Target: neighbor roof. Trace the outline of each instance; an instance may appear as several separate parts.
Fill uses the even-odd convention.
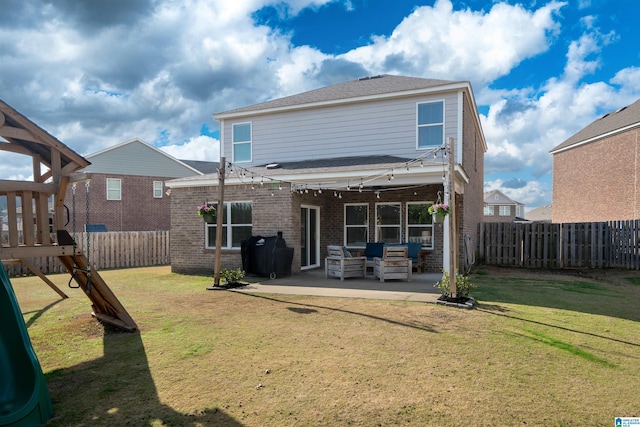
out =
[[[614,112],[608,113],[593,122],[560,144],[550,151],[553,154],[570,148],[574,146],[590,142],[610,135],[616,133],[640,126],[640,99],[634,103],[628,106],[620,108]]]
[[[286,97],[214,114],[214,118],[219,119],[243,114],[275,109],[287,109],[307,105],[312,106],[318,104],[337,102],[344,100],[351,100],[384,95],[393,95],[405,92],[418,92],[442,86],[454,85],[465,87],[469,86],[468,82],[433,79],[388,75],[380,75],[371,77],[366,77],[337,84]]]

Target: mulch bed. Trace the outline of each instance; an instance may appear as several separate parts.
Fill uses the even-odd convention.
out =
[[[441,295],[436,301],[436,304],[439,304],[443,305],[469,309],[473,308],[476,302],[474,298],[470,297],[454,297]]]

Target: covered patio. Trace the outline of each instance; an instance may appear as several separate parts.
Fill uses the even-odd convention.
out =
[[[234,290],[242,292],[334,297],[395,300],[422,302],[435,302],[440,295],[440,291],[434,287],[435,283],[442,279],[442,273],[433,273],[433,272],[413,274],[411,282],[401,281],[387,281],[383,283],[369,276],[365,278],[350,278],[342,281],[334,278],[325,278],[324,269],[319,268],[311,270],[306,270],[296,275],[273,279],[264,278],[256,276],[247,276],[244,280],[248,285]]]

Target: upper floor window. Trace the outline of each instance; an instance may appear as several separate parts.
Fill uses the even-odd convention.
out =
[[[363,248],[365,247],[368,239],[368,204],[345,204],[345,216],[344,239],[346,247]]]
[[[376,241],[388,243],[401,243],[401,203],[380,203],[376,205]]]
[[[108,178],[106,180],[107,200],[121,200],[121,185],[122,179]]]
[[[494,216],[494,206],[492,205],[487,205],[485,206],[484,207],[484,215],[487,216]]]
[[[223,206],[222,237],[222,249],[240,249],[242,241],[248,239],[252,234],[252,202],[225,202]],[[207,233],[205,247],[211,249],[215,248],[217,222],[217,218],[214,214],[214,223],[210,224],[206,224]],[[217,207],[217,203],[206,203],[212,205]],[[216,214],[221,213],[218,208]]]
[[[156,198],[162,198],[163,182],[161,181],[153,181],[153,197]]]
[[[420,149],[443,145],[444,141],[444,100],[435,102],[421,103],[417,105],[417,148]]]
[[[233,162],[252,162],[252,127],[251,123],[241,123],[232,125]]]
[[[502,216],[510,216],[511,214],[511,206],[500,206],[499,209],[499,215]]]
[[[428,213],[428,209],[433,203],[408,202],[406,207],[407,209],[406,230],[407,242],[420,242],[423,249],[433,249],[433,224],[432,215]]]
[[[522,207],[523,209],[522,205],[516,205],[516,215],[517,217],[521,217],[523,216]]]

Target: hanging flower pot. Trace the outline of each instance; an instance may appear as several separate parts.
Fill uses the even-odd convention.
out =
[[[215,221],[216,208],[214,206],[208,205],[205,204],[198,207],[198,215],[203,217],[203,220],[207,223],[214,223]]]
[[[437,203],[428,207],[428,211],[432,216],[434,223],[440,223],[444,222],[445,216],[449,214],[450,210],[450,206],[447,204]]]

